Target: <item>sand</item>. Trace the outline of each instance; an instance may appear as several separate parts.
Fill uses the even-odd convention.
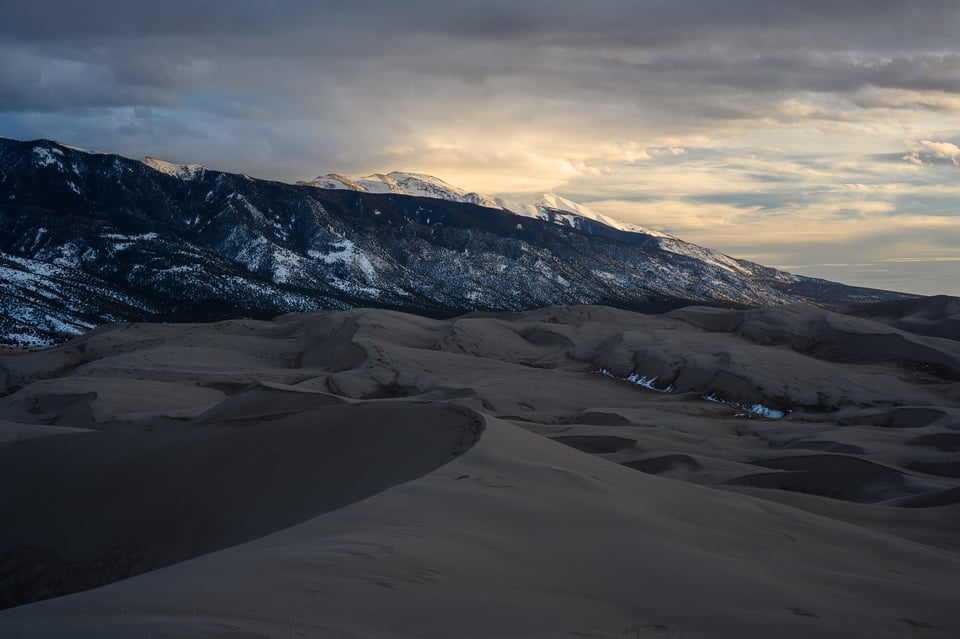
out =
[[[600,307],[550,308],[523,314],[474,315],[443,321],[372,309],[283,316],[272,322],[237,321],[206,325],[126,325],[99,329],[56,349],[0,358],[0,518],[0,602],[0,636],[156,637],[947,637],[960,635],[960,504],[956,466],[960,416],[960,344],[945,322],[932,335],[910,332],[885,309],[847,314],[795,306],[747,311],[688,308],[653,317]],[[921,312],[906,305],[896,310],[908,318]]]

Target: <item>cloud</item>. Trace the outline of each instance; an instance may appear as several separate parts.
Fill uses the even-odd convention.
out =
[[[902,156],[902,160],[919,165],[946,164],[960,167],[960,147],[950,142],[938,142],[927,140],[921,140],[910,145],[910,151],[907,155]]]
[[[718,4],[704,0],[576,3],[558,1],[438,3],[413,0],[403,3],[361,1],[342,5],[289,0],[267,9],[253,0],[140,3],[94,0],[82,4],[51,0],[38,0],[9,7],[0,26],[6,68],[23,69],[6,83],[0,76],[0,108],[25,111],[90,106],[167,106],[204,87],[224,94],[271,93],[291,102],[326,112],[325,87],[385,102],[406,99],[401,87],[415,87],[423,99],[454,99],[463,85],[485,88],[490,92],[584,101],[595,95],[641,104],[646,114],[719,117],[751,118],[799,91],[849,93],[868,87],[899,90],[957,92],[960,85],[958,55],[941,53],[953,46],[959,12],[943,1],[912,6],[894,2],[806,2],[802,11],[783,3],[735,1]],[[64,65],[72,67],[72,78],[54,75]],[[46,76],[47,82],[22,82]]]
[[[888,258],[877,261],[885,262],[904,263],[914,263],[919,262],[923,263],[930,262],[960,262],[960,256],[949,257],[941,256],[929,256],[925,257],[908,257]]]

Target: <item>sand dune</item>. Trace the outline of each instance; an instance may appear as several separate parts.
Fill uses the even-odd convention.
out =
[[[947,296],[934,296],[926,298],[867,304],[854,304],[836,307],[840,312],[881,322],[913,333],[956,340],[960,339],[960,299]]]
[[[156,425],[35,439],[0,448],[0,511],[11,514],[0,531],[0,551],[4,564],[0,603],[8,606],[93,587],[258,537],[363,498],[434,469],[471,445],[479,434],[479,420],[470,413],[448,406],[405,402],[389,404],[337,405],[232,422],[228,420]],[[282,406],[283,398],[260,396],[261,405]]]
[[[908,331],[885,309],[871,311],[885,320],[795,306],[744,311],[688,308],[653,317],[601,307],[549,308],[522,314],[474,314],[446,321],[365,309],[203,325],[128,325],[99,329],[56,349],[0,358],[0,517],[0,602],[0,633],[5,636],[350,637],[810,637],[956,636],[960,631],[954,593],[960,589],[960,511],[956,437],[960,430],[960,346],[954,339]]]

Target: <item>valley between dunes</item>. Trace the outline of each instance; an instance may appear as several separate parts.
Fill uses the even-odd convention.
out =
[[[371,308],[284,315],[272,321],[235,320],[211,324],[127,324],[101,327],[56,348],[0,357],[0,604],[0,635],[7,637],[538,637],[653,638],[960,637],[960,302],[954,298],[929,298],[827,309],[798,305],[749,310],[687,307],[656,316],[596,306],[553,307],[517,314],[472,314],[445,321]]]

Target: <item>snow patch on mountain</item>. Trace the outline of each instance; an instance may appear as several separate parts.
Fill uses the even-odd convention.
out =
[[[341,239],[331,245],[332,250],[326,253],[313,249],[307,251],[310,257],[326,264],[340,263],[354,267],[362,273],[367,283],[375,283],[378,279],[377,269],[367,255],[357,247],[355,243],[348,239]]]
[[[152,313],[157,311],[135,298],[124,295],[89,276],[80,276],[66,267],[0,252],[0,345],[27,347],[47,346],[63,340],[64,336],[80,334],[96,325],[90,319],[97,316],[99,321],[121,321],[119,317],[101,311],[105,302],[114,302]]]
[[[33,154],[35,158],[35,162],[40,166],[48,166],[55,165],[62,168],[60,161],[56,158],[51,150],[43,147],[38,146],[33,149]],[[54,150],[58,151],[60,156],[63,155],[62,151],[54,148]]]

